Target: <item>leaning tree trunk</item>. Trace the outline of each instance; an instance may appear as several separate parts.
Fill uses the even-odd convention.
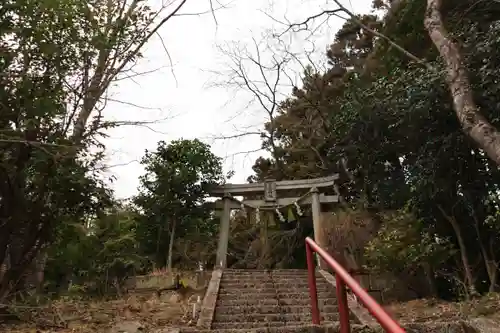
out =
[[[47,253],[46,249],[42,249],[35,258],[34,263],[34,273],[35,275],[34,280],[36,287],[36,289],[38,293],[42,292],[44,284],[45,276],[45,269],[48,257],[48,253]]]
[[[475,287],[475,280],[473,275],[471,266],[469,262],[469,257],[467,247],[464,240],[460,227],[457,222],[454,216],[448,215],[444,209],[439,204],[438,207],[444,217],[448,220],[452,227],[456,235],[459,248],[460,256],[465,276],[466,293],[467,298],[476,297],[478,293]]]
[[[172,263],[173,249],[173,245],[175,238],[176,221],[174,218],[172,225],[170,236],[168,252],[167,257],[167,269],[169,273],[172,269]]]
[[[500,165],[500,132],[490,124],[488,120],[480,113],[478,108],[473,99],[473,93],[467,71],[462,58],[459,47],[450,37],[444,25],[440,11],[442,0],[427,0],[427,9],[424,22],[426,28],[432,41],[438,50],[445,63],[447,73],[446,80],[452,95],[454,108],[460,123],[464,132],[475,141],[482,150],[498,165]]]

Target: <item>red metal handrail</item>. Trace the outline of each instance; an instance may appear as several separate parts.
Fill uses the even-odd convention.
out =
[[[336,281],[336,293],[338,301],[340,328],[340,333],[350,333],[349,312],[346,287],[347,285],[357,297],[357,298],[367,309],[385,330],[386,332],[395,333],[404,333],[406,332],[361,286],[346,270],[312,239],[308,237],[306,239],[306,251],[308,271],[308,280],[310,292],[313,324],[320,325],[320,317],[318,303],[314,261],[313,252],[317,253],[335,273]]]

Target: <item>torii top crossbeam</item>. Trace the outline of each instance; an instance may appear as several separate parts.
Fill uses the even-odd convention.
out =
[[[278,192],[296,190],[308,190],[315,187],[319,189],[325,187],[330,187],[334,186],[334,181],[340,177],[336,174],[331,176],[319,178],[300,180],[289,180],[279,181],[269,180],[260,183],[238,184],[232,184],[230,183],[214,187],[210,192],[213,196],[222,197],[229,194],[233,196],[246,196],[254,194],[260,194],[265,191],[266,183],[270,183],[275,184],[275,191]]]

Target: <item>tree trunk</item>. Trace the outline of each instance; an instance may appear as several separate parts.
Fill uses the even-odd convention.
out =
[[[10,260],[9,247],[8,243],[5,247],[4,251],[4,255],[0,256],[1,263],[0,268],[0,282],[3,281],[3,278],[10,268],[11,265]]]
[[[114,276],[113,279],[113,284],[116,290],[117,296],[122,299],[123,295],[121,288],[121,285],[118,277],[116,276]]]
[[[488,267],[488,272],[490,280],[489,292],[493,292],[497,291],[497,284],[498,276],[499,264],[495,256],[495,250],[494,243],[495,243],[493,239],[491,239],[489,245],[489,262],[487,263]]]
[[[168,253],[167,258],[167,269],[169,273],[172,269],[172,263],[173,249],[173,245],[175,238],[176,221],[174,218],[172,225],[170,236]]]
[[[25,274],[30,266],[33,265],[33,261],[40,248],[40,245],[32,242],[27,242],[29,245],[23,244],[26,240],[23,233],[21,236],[16,236],[12,237],[12,240],[9,245],[9,253],[10,267],[6,272],[0,282],[0,303],[4,302],[12,291],[20,291],[25,289],[24,287],[26,283],[26,276]]]
[[[161,235],[163,231],[163,230],[162,226],[159,226],[158,229],[158,234],[156,244],[156,260],[155,265],[159,265],[161,268],[161,264],[159,258],[161,258],[160,251]],[[156,267],[155,268],[156,270]]]
[[[44,275],[45,271],[46,264],[48,257],[47,251],[45,250],[41,250],[36,257],[34,263],[35,261],[35,272],[34,272],[36,276],[35,279],[36,289],[38,293],[42,292],[43,290],[45,274]]]
[[[450,37],[444,25],[440,11],[442,0],[427,0],[427,9],[424,22],[426,28],[432,41],[438,50],[445,63],[447,74],[446,79],[452,96],[454,108],[460,123],[464,132],[475,141],[482,150],[498,165],[500,165],[500,132],[490,124],[488,120],[480,113],[478,108],[473,99],[473,93],[467,71],[462,58],[459,47]]]
[[[437,297],[437,287],[435,282],[434,273],[432,269],[430,264],[426,262],[423,263],[423,268],[427,286],[429,290],[427,290],[431,297]]]
[[[475,213],[473,216],[475,229],[477,237],[480,250],[484,261],[490,284],[489,288],[489,292],[494,292],[496,287],[497,273],[498,268],[495,260],[491,259],[485,246],[480,231],[479,222]]]
[[[459,247],[461,260],[465,275],[467,297],[474,297],[478,294],[475,287],[474,279],[468,257],[468,253],[466,245],[461,233],[460,227],[454,217],[447,214],[442,207],[439,204],[438,207],[443,215],[449,222],[451,224],[457,238],[458,243]]]

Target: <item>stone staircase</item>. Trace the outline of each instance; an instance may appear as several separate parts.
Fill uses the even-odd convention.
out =
[[[217,298],[210,328],[212,332],[305,332],[320,331],[313,327],[307,275],[307,270],[235,270],[227,269],[223,271],[219,286]],[[322,327],[333,326],[338,332],[338,312],[335,288],[318,273],[316,277]],[[351,324],[360,323],[351,313]],[[184,333],[201,331],[194,329],[182,329]]]
[[[214,271],[205,298],[198,326],[161,330],[156,333],[340,333],[337,303],[335,292],[334,281],[327,275],[317,272],[316,276],[321,322],[319,326],[312,325],[312,320],[307,275],[307,270],[236,270],[229,269],[222,271]],[[498,324],[480,324],[461,321],[445,322],[413,323],[407,323],[403,326],[408,333],[427,333],[431,332],[442,333],[499,333]],[[370,316],[366,310],[362,310],[354,304],[349,305],[355,311],[358,317],[350,312],[350,333],[382,333],[386,332]]]
[[[306,270],[274,270],[270,271],[244,270],[225,270],[222,277],[212,325],[212,329],[245,329],[310,325],[312,322],[309,293]],[[329,283],[318,275],[317,282],[318,295],[322,323],[333,323],[338,321],[338,313],[336,301],[335,290]]]

